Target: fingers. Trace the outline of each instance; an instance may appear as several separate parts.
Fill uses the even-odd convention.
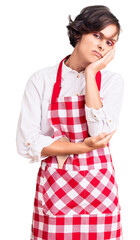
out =
[[[99,148],[106,147],[108,142],[109,142],[113,135],[116,131],[115,129],[114,131],[108,134],[102,139],[97,142],[96,143],[96,147]]]
[[[114,54],[115,54],[115,47],[111,47],[113,48],[107,52],[105,56],[107,55]]]
[[[116,130],[115,130],[110,133],[106,135],[108,136],[109,135],[113,135],[116,131]]]
[[[99,148],[105,147],[115,132],[116,130],[108,134],[105,132],[103,132],[95,137],[89,137],[84,140],[84,143],[88,146],[94,149]]]
[[[94,63],[93,64],[94,67],[95,63],[97,64],[96,68],[98,65],[99,70],[100,70],[106,67],[111,61],[114,57],[115,55],[115,48],[114,47],[108,52],[107,52],[105,56],[96,62]]]
[[[103,139],[107,136],[107,133],[106,132],[102,132],[102,133],[98,135],[95,137],[94,138],[94,142],[97,142]]]
[[[89,137],[85,139],[86,144],[92,147],[94,147],[95,144],[106,137],[107,135],[108,134],[104,132],[100,134],[95,137]]]
[[[106,61],[106,65],[107,64],[114,58],[115,54],[115,48],[113,47],[102,59]]]
[[[94,141],[97,142],[107,137],[111,137],[109,136],[113,137],[112,136],[115,132],[117,130],[114,130],[114,131],[108,134],[105,132],[103,132],[95,137],[94,136]]]

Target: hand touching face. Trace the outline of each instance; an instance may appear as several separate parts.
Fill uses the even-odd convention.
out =
[[[114,58],[115,54],[115,47],[114,47],[106,53],[103,57],[99,58],[100,59],[94,62],[89,64],[85,69],[85,73],[86,75],[87,71],[91,71],[95,76],[97,72],[106,67],[109,63]]]
[[[109,25],[101,31],[87,34],[83,34],[81,38],[75,47],[80,57],[83,61],[83,62],[86,66],[91,63],[95,62],[102,58],[109,52],[114,48],[115,44],[118,39],[118,35],[117,31],[118,31],[117,27],[114,25]]]

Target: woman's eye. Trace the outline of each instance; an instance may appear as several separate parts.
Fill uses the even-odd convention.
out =
[[[107,45],[112,46],[113,46],[113,42],[111,41],[107,41]]]
[[[95,37],[100,39],[100,34],[96,33],[94,33],[93,36],[95,36]]]

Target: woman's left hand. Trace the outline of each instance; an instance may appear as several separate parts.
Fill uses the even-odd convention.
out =
[[[88,65],[85,69],[85,73],[86,75],[87,71],[89,71],[93,73],[95,76],[97,72],[106,67],[109,63],[114,58],[115,54],[115,47],[113,47],[104,57],[100,59],[95,62]]]

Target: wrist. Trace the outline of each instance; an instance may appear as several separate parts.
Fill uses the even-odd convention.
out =
[[[97,72],[95,70],[91,69],[87,69],[86,71],[85,69],[85,78],[90,78],[91,80],[91,76],[93,78],[95,78]]]
[[[92,150],[93,150],[93,148],[88,146],[87,143],[86,145],[84,141],[76,144],[79,144],[79,148],[78,146],[80,153],[81,154],[86,153]]]

